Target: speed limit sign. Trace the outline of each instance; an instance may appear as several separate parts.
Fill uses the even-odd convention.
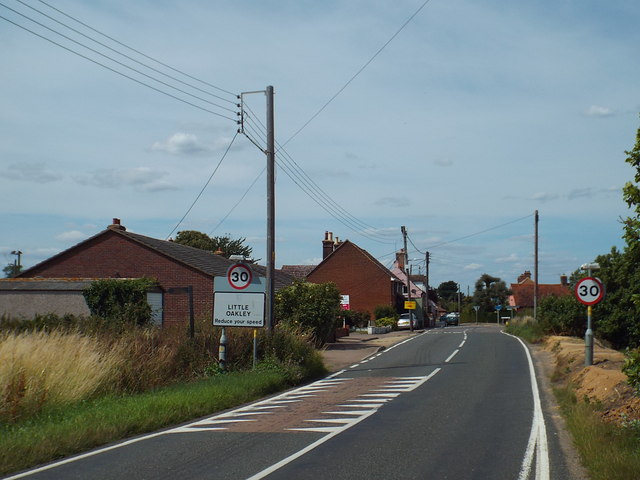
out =
[[[604,296],[604,287],[601,281],[593,277],[585,277],[578,281],[575,288],[575,293],[578,300],[585,305],[594,305],[600,302]]]
[[[252,280],[252,272],[249,267],[244,264],[239,263],[233,265],[228,269],[227,274],[227,279],[230,286],[235,290],[244,290],[251,284]]]

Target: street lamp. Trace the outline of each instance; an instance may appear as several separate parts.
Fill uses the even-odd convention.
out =
[[[585,333],[585,366],[593,365],[593,350],[594,352],[593,343],[592,318],[592,308],[590,304],[587,309],[588,314],[587,317],[587,329]],[[596,270],[600,269],[600,265],[596,262],[592,262],[581,265],[580,269],[587,272],[588,277],[591,277],[592,270]]]

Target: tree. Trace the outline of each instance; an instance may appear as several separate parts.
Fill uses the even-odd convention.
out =
[[[174,242],[181,244],[208,251],[215,253],[221,251],[221,255],[227,258],[233,255],[240,255],[249,258],[253,252],[251,247],[244,245],[246,238],[232,239],[230,235],[211,237],[204,233],[193,230],[179,231]]]
[[[479,305],[482,310],[486,312],[493,311],[496,305],[504,305],[507,301],[508,297],[511,293],[507,288],[505,282],[498,277],[494,277],[485,273],[475,282],[475,291],[473,297],[474,304]]]
[[[457,282],[453,281],[447,281],[440,284],[437,289],[438,298],[444,301],[457,301],[458,286]]]
[[[274,312],[277,321],[295,327],[299,327],[311,333],[316,346],[321,346],[328,340],[338,326],[338,317],[341,313],[340,302],[341,297],[337,286],[333,283],[315,284],[302,281],[296,281],[291,285],[280,289],[275,296]]]
[[[15,263],[10,263],[3,268],[3,272],[6,278],[12,278],[18,275],[22,270],[22,266]]]

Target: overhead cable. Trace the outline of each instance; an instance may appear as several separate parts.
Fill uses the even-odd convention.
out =
[[[325,102],[319,110],[314,114],[292,135],[281,145],[284,146],[290,142],[294,138],[305,128],[337,97],[346,89],[364,69],[370,65],[373,61],[396,37],[417,15],[429,2],[431,0],[425,0],[422,4],[401,26],[369,59],[329,100]]]
[[[237,136],[239,135],[237,131],[230,142],[221,158],[205,184],[183,216],[182,217],[167,236],[167,239],[169,239],[190,212],[197,202],[207,187],[220,166],[227,155]]]
[[[33,19],[14,9],[0,2],[0,6],[4,7],[9,10],[38,25],[98,55],[145,77],[193,98],[231,113],[235,113],[237,111],[210,101],[174,86],[164,81],[147,74],[99,51],[81,43],[74,39],[38,21]],[[37,35],[46,39],[59,46],[61,45],[41,35]],[[93,62],[103,66],[101,62]],[[84,58],[89,58],[83,55]],[[128,76],[126,78],[132,78]],[[72,51],[74,50],[66,49]]]
[[[132,47],[96,29],[74,17],[64,12],[58,8],[42,0],[38,0],[43,4],[68,18],[114,42],[128,49],[173,71],[198,82],[237,98],[239,96],[234,93],[193,76],[171,66]]]
[[[136,63],[157,73],[196,90],[233,105],[237,107],[237,102],[212,93],[166,73],[152,66],[142,62],[126,54],[121,52],[102,42],[60,21],[40,10],[28,4],[22,0],[15,0],[18,2],[60,25],[103,47]],[[229,110],[234,112],[236,110]]]

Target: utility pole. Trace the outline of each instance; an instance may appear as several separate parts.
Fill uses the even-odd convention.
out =
[[[267,246],[266,279],[265,318],[268,332],[271,333],[273,326],[274,282],[273,282],[275,258],[275,145],[274,122],[274,91],[273,86],[267,86],[266,91],[266,98],[267,146],[266,154],[267,156]]]
[[[426,300],[427,312],[427,319],[429,323],[429,328],[431,325],[430,309],[429,296],[429,269],[430,257],[430,253],[427,251],[425,255],[426,266],[425,275]]]
[[[408,267],[408,262],[407,239],[407,231],[405,226],[401,226],[401,231],[403,236],[404,252],[404,268],[407,281],[407,300],[411,301],[410,276],[410,271]],[[413,332],[413,313],[410,309],[409,313],[410,325],[410,331]]]
[[[535,239],[534,244],[534,293],[533,297],[534,311],[534,321],[537,321],[537,314],[538,292],[539,273],[538,270],[538,225],[539,221],[538,210],[535,210],[534,219],[534,225],[535,223],[534,232]]]

